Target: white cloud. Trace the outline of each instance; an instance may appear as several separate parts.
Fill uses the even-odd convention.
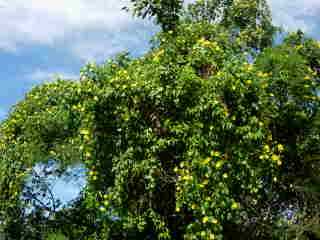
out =
[[[45,81],[49,81],[55,79],[56,77],[60,77],[63,79],[78,79],[79,77],[78,75],[70,73],[62,72],[54,72],[38,69],[26,75],[25,78],[29,81],[31,81],[37,83]]]
[[[135,34],[135,31],[140,32],[146,28],[151,29],[150,24],[146,26],[145,21],[132,18],[131,14],[120,9],[124,6],[128,4],[128,0],[45,0],[0,0],[0,50],[11,51],[15,51],[24,46],[31,44],[37,44],[50,46],[54,47],[61,46],[75,54],[80,58],[91,57],[95,57],[100,50],[104,50],[108,53],[112,53],[120,49],[126,49],[128,45],[121,44],[123,40],[122,33],[130,30],[133,34],[128,37],[133,41],[139,38],[139,34]],[[104,36],[113,33],[110,39],[105,39]],[[117,45],[109,44],[111,39],[111,42],[118,41]],[[95,39],[90,35],[95,34]],[[141,27],[138,29],[133,29],[137,27]],[[96,45],[89,45],[93,43]]]
[[[283,27],[287,30],[293,31],[299,28],[311,34],[312,34],[318,31],[317,26],[320,19],[320,1],[318,0],[268,0],[271,8],[273,17],[275,24],[279,25]]]
[[[108,57],[115,55],[115,54],[129,49],[136,54],[138,54],[145,49],[149,40],[150,40],[151,34],[150,32],[153,27],[150,23],[144,22],[135,22],[126,27],[109,32],[104,33],[91,31],[91,35],[83,36],[76,36],[74,37],[82,40],[73,42],[75,43],[70,43],[70,49],[74,55],[78,56],[82,60],[90,61],[93,60],[99,61],[104,60]]]
[[[48,44],[53,43],[55,40],[63,38],[65,34],[71,31],[78,31],[82,29],[87,29],[100,27],[109,30],[117,29],[128,24],[131,20],[130,15],[120,10],[122,5],[126,5],[126,1],[112,0],[93,0],[89,1],[85,0],[27,0],[0,0],[0,15],[1,20],[0,24],[2,31],[1,40],[13,40],[13,44],[17,44],[22,41],[31,41]]]

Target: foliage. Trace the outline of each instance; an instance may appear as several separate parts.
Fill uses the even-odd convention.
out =
[[[182,6],[183,0],[130,0],[133,6],[132,9],[134,15],[140,17],[144,18],[149,17],[155,17],[156,23],[162,27],[163,31],[167,31],[174,30],[179,20],[179,16],[181,9],[182,11]],[[129,10],[129,7],[123,8]]]
[[[16,233],[27,226],[40,224],[38,220],[21,214],[26,205],[21,196],[29,173],[36,163],[54,159],[64,166],[83,162],[87,169],[88,184],[82,197],[69,208],[55,213],[52,218],[46,218],[39,212],[44,237],[57,230],[70,239],[286,239],[293,237],[314,239],[318,236],[320,204],[319,193],[320,127],[319,110],[320,43],[307,38],[301,33],[291,34],[279,46],[272,46],[269,39],[258,52],[242,34],[235,35],[232,27],[213,21],[200,21],[191,19],[175,25],[174,31],[162,31],[155,38],[153,48],[141,58],[132,59],[125,53],[101,65],[89,64],[81,70],[80,81],[68,81],[60,80],[35,87],[27,94],[25,99],[16,105],[8,118],[0,126],[0,167],[3,173],[0,177],[0,226],[10,239],[28,239]],[[250,11],[250,7],[242,6],[243,1],[228,2],[220,1],[226,5],[225,13],[236,10],[235,3]],[[148,15],[153,2],[137,1],[135,6]],[[254,21],[250,19],[234,20],[238,24],[244,20],[244,29]],[[154,1],[163,9],[172,12],[163,1]],[[195,5],[191,5],[189,9],[198,9],[204,1],[200,1]]]
[[[47,240],[67,240],[65,236],[63,234],[57,233],[53,233],[49,235],[48,234]]]
[[[265,0],[199,0],[194,3],[188,5],[187,18],[192,21],[203,22],[208,22],[214,24],[220,24],[228,28],[238,36],[242,43],[244,43],[250,47],[260,49],[271,45],[274,33],[278,30],[273,25],[269,8]]]

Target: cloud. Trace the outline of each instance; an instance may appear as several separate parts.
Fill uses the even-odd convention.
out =
[[[89,1],[83,0],[31,0],[27,1],[23,0],[0,0],[0,11],[2,32],[1,37],[2,40],[13,40],[13,44],[17,44],[22,41],[31,41],[48,44],[52,43],[58,39],[64,38],[65,34],[71,31],[78,31],[82,29],[96,28],[97,26],[109,30],[114,30],[126,25],[131,22],[131,18],[129,14],[121,10],[121,6],[126,4],[126,1],[112,0],[93,0]]]
[[[36,70],[26,75],[25,78],[29,81],[37,83],[45,81],[49,81],[54,79],[57,77],[59,77],[63,79],[77,79],[80,77],[77,75],[72,73],[60,72],[52,72],[44,70],[38,69],[36,69]]]
[[[112,56],[122,51],[129,50],[136,55],[140,55],[146,50],[148,46],[148,42],[151,38],[156,29],[152,24],[145,22],[134,22],[129,25],[113,31],[102,33],[99,30],[93,31],[88,35],[84,36],[81,32],[80,34],[74,38],[81,39],[80,41],[75,41],[72,45],[70,42],[70,49],[74,56],[78,56],[81,60],[85,60],[89,61],[94,59],[98,61],[105,60],[105,58]],[[155,29],[152,31],[151,29]]]
[[[318,32],[319,30],[318,28],[320,20],[320,1],[318,0],[268,0],[272,11],[273,19],[275,24],[282,26],[285,30],[294,31],[300,29],[308,33],[309,34],[319,38]]]
[[[133,19],[130,13],[121,10],[122,7],[128,5],[129,0],[93,0],[89,1],[85,0],[27,0],[0,0],[0,50],[7,51],[17,51],[21,48],[30,45],[43,45],[55,47],[63,47],[81,59],[95,57],[101,50],[107,53],[103,55],[111,54],[116,51],[126,49],[131,46],[131,42],[141,42],[145,40],[142,35],[146,29],[151,29],[153,25],[142,20],[138,19]],[[130,35],[125,33],[130,32]]]

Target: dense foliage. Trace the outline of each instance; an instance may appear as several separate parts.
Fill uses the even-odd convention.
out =
[[[320,239],[320,217],[320,143],[319,87],[320,81],[320,43],[306,37],[300,32],[289,34],[280,45],[271,45],[275,30],[265,1],[252,0],[222,1],[199,1],[182,10],[182,1],[138,1],[132,1],[138,16],[155,16],[163,30],[155,36],[151,50],[141,58],[133,59],[127,54],[121,54],[101,65],[89,64],[81,70],[80,81],[59,80],[37,86],[26,95],[25,99],[17,104],[0,127],[0,229],[8,239],[254,239]],[[59,211],[39,206],[32,214],[25,213],[29,203],[22,196],[29,176],[36,163],[45,163],[54,158],[62,168],[79,163],[86,165],[88,183],[81,197],[68,208]]]

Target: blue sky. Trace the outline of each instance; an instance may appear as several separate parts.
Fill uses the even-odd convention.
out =
[[[4,118],[11,106],[23,98],[24,94],[34,85],[50,79],[57,73],[68,78],[78,78],[80,68],[89,61],[101,62],[123,50],[128,50],[135,56],[143,54],[147,49],[150,38],[157,29],[151,22],[132,18],[131,15],[120,9],[127,4],[128,0],[28,0],[0,0],[0,64],[1,68],[0,77],[0,120]],[[320,39],[320,0],[268,0],[271,7],[275,23],[289,30],[294,30],[299,27],[315,38]]]

